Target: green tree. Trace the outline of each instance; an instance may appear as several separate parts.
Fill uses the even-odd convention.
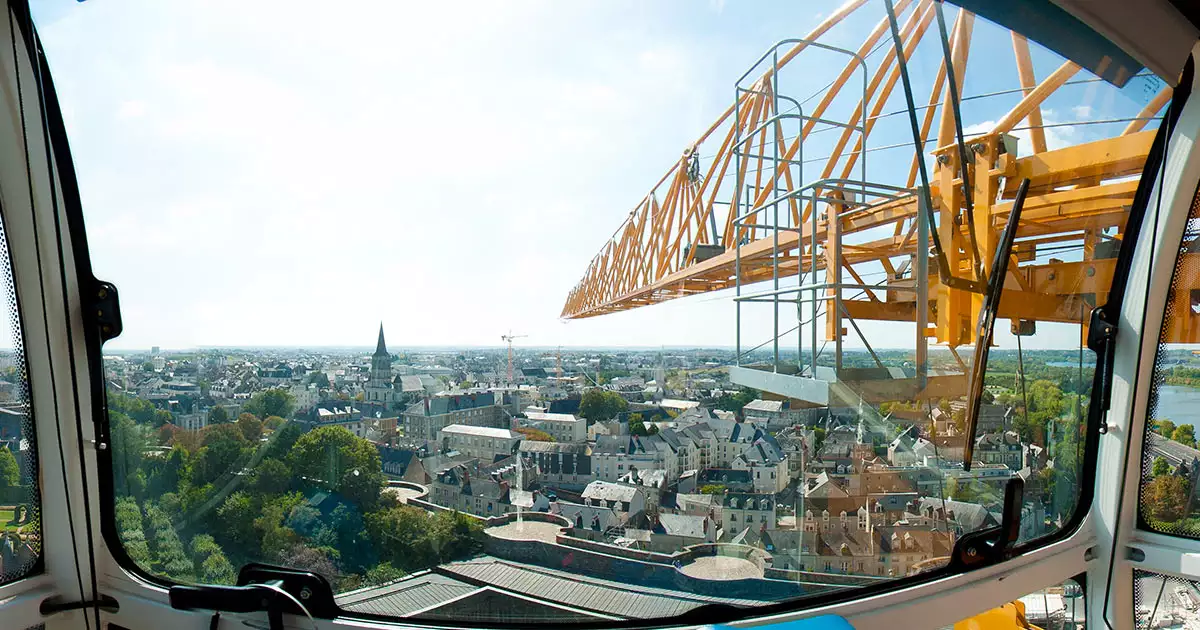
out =
[[[1194,431],[1194,426],[1190,424],[1182,424],[1175,428],[1171,436],[1171,440],[1190,447],[1195,446],[1196,442]]]
[[[1156,432],[1170,440],[1175,430],[1176,426],[1170,419],[1161,419],[1154,423]]]
[[[274,458],[267,458],[257,465],[254,472],[253,483],[254,490],[263,495],[270,495],[285,492],[291,484],[292,472],[284,462]]]
[[[814,439],[814,443],[812,446],[812,454],[820,453],[824,443],[826,435],[825,428],[818,427],[813,429]]]
[[[201,582],[207,584],[224,584],[231,585],[236,582],[236,573],[232,565],[223,553],[218,553],[209,556],[199,563],[198,570]]]
[[[606,421],[614,418],[628,409],[628,402],[615,392],[597,388],[586,390],[581,398],[579,411],[580,415],[590,422]]]
[[[224,538],[238,545],[242,550],[249,551],[257,548],[257,532],[253,523],[258,511],[247,492],[238,491],[229,495],[217,510],[218,525]]]
[[[1169,463],[1161,456],[1155,458],[1152,468],[1152,476],[1155,477],[1171,474],[1171,468]]]
[[[149,440],[138,425],[123,412],[110,412],[111,434],[111,451],[115,491],[130,496],[136,496],[130,486],[130,480],[135,476],[142,464]],[[3,475],[0,473],[0,483],[3,483]]]
[[[261,543],[260,551],[261,557],[278,558],[298,544],[302,544],[303,540],[296,531],[285,525],[285,520],[298,505],[305,503],[304,496],[297,492],[274,498],[264,503],[259,516],[253,518],[253,526]]]
[[[289,456],[292,471],[310,483],[339,492],[362,507],[367,508],[374,506],[384,485],[384,478],[378,451],[372,443],[356,436],[345,428],[328,426],[318,428],[303,435],[295,444]]]
[[[1167,475],[1154,478],[1145,488],[1143,496],[1143,505],[1152,521],[1167,523],[1178,521],[1184,517],[1188,495],[1187,483],[1183,478],[1173,475]]]
[[[192,539],[191,548],[193,563],[200,582],[207,584],[233,584],[236,580],[236,574],[232,565],[228,560],[224,552],[211,535],[199,534]]]
[[[655,424],[652,423],[646,427],[647,435],[655,435],[660,432],[659,427]]]
[[[259,418],[266,418],[270,416],[279,416],[285,418],[290,418],[295,407],[295,399],[286,389],[274,388],[255,393],[244,407],[245,411],[253,414]]]
[[[232,424],[224,424],[208,428],[205,433],[201,448],[198,452],[193,478],[198,484],[211,482],[224,475],[236,473],[241,469],[250,452],[250,445],[238,427]]]
[[[629,423],[629,431],[631,435],[638,436],[645,436],[649,435],[648,429],[643,421],[639,417],[637,420],[631,419]]]
[[[402,570],[395,567],[389,562],[383,562],[373,567],[367,571],[364,577],[364,586],[378,586],[398,579],[403,577],[408,574]]]
[[[706,484],[700,488],[699,492],[702,494],[715,495],[724,495],[727,490],[727,486],[720,484]]]
[[[295,422],[287,422],[271,434],[270,439],[264,451],[264,457],[272,457],[285,461],[296,443],[305,433],[304,428]]]
[[[483,544],[483,526],[481,521],[459,512],[442,511],[435,514],[432,520],[431,535],[433,539],[433,544],[439,555],[439,563],[471,556],[482,550]]]
[[[436,564],[439,556],[429,537],[431,516],[423,510],[407,506],[395,506],[388,509],[369,513],[365,519],[367,533],[374,547],[380,550],[386,560],[395,566],[408,572],[424,569]]]
[[[18,486],[20,481],[19,466],[12,452],[7,448],[0,448],[0,486],[5,488]]]
[[[749,388],[743,388],[737,392],[724,394],[716,400],[715,407],[720,410],[736,412],[740,413],[745,405],[757,399],[759,395],[759,391]]]
[[[168,493],[176,493],[181,481],[193,479],[192,456],[184,447],[176,445],[171,450],[161,464],[151,470],[148,482],[148,492],[154,496],[162,496]]]
[[[211,425],[228,423],[230,421],[228,411],[223,407],[218,405],[211,408],[208,415],[208,423]]]
[[[277,430],[285,424],[286,424],[287,420],[278,416],[269,416],[263,420],[263,426],[265,430],[273,431]]]
[[[245,413],[240,415],[237,421],[238,428],[242,433],[246,440],[252,443],[257,443],[262,436],[264,423],[257,417],[251,414]]]

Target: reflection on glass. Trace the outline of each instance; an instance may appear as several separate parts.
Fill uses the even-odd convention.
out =
[[[1064,529],[1077,512],[1092,358],[1082,347],[1089,311],[1106,300],[1137,180],[1169,90],[1143,72],[1119,89],[997,25],[946,6],[957,94],[948,94],[934,2],[898,2],[898,32],[910,81],[902,82],[881,3],[848,12],[778,3],[798,24],[827,20],[826,47],[778,41],[797,33],[747,30],[748,5],[685,26],[656,6],[643,21],[681,30],[679,42],[698,42],[694,28],[739,42],[719,55],[721,71],[684,72],[687,97],[641,103],[667,80],[611,86],[600,80],[682,59],[718,61],[702,44],[679,56],[596,43],[626,40],[627,15],[603,6],[585,18],[573,7],[512,19],[478,19],[491,5],[440,16],[477,35],[454,40],[470,57],[431,71],[426,54],[389,30],[408,16],[328,25],[329,15],[257,18],[252,38],[202,14],[138,13],[138,19],[191,26],[146,69],[141,56],[154,45],[116,46],[122,80],[108,81],[71,32],[108,36],[121,30],[48,24],[46,41],[67,102],[110,103],[112,84],[157,95],[142,104],[113,102],[138,149],[116,173],[87,149],[107,145],[109,123],[82,110],[72,128],[81,177],[142,191],[149,211],[88,200],[97,266],[112,265],[128,311],[126,334],[106,348],[117,530],[135,564],[169,581],[228,583],[247,562],[284,563],[326,576],[347,612],[485,623],[668,617],[711,604],[745,608],[877,585],[941,569],[963,536],[999,525],[1006,483],[1025,480],[1019,539],[1030,543]],[[966,395],[981,292],[1020,180],[1032,181],[1001,293],[971,466],[964,471]],[[657,132],[677,123],[684,99],[715,124],[676,160],[652,191],[642,157],[663,154]],[[201,185],[142,156],[174,156],[205,176]],[[379,42],[380,50],[327,45],[327,29]],[[475,96],[511,84],[525,85],[512,108]],[[89,15],[124,25],[122,6],[88,4]],[[621,146],[620,169],[598,154],[601,138]],[[672,113],[646,130],[628,130],[653,110]],[[371,74],[343,96],[342,72]],[[560,11],[576,17],[569,28],[544,28]],[[719,296],[640,308],[694,294],[723,291]],[[954,111],[961,112],[965,143],[955,142]],[[151,248],[162,264],[128,257]],[[621,312],[595,323],[557,323]],[[310,147],[309,133],[340,150]],[[463,158],[484,144],[500,153]]]
[[[1196,449],[1195,423],[1200,416],[1194,404],[1200,400],[1200,357],[1195,349],[1198,338],[1196,298],[1200,284],[1200,272],[1195,253],[1200,230],[1200,197],[1190,211],[1180,246],[1167,300],[1157,353],[1143,452],[1143,469],[1139,507],[1140,516],[1144,526],[1161,532],[1190,537],[1200,537],[1200,505],[1196,505],[1195,495],[1200,467],[1200,450]]]
[[[1044,630],[1074,630],[1086,628],[1086,610],[1084,594],[1078,583],[1073,580],[1068,581],[1027,594],[1014,601],[955,624],[952,630],[975,630],[982,627],[1035,627]]]
[[[1158,574],[1139,570],[1135,572],[1136,628],[1148,628],[1183,629],[1193,627],[1200,622],[1200,587],[1196,582],[1177,577]]]

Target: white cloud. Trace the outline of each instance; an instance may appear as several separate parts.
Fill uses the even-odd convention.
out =
[[[1076,127],[1070,125],[1058,127],[1047,127],[1042,130],[1046,140],[1047,150],[1054,150],[1077,144],[1084,140],[1078,136]],[[1021,121],[1011,135],[1018,137],[1018,155],[1029,155],[1032,151],[1032,134],[1025,121]],[[995,128],[997,121],[991,120],[964,126],[963,133],[965,138],[990,132]],[[1043,125],[1050,125],[1059,124],[1050,115],[1050,109],[1043,116]]]

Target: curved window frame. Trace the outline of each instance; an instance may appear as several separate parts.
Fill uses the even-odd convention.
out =
[[[698,610],[698,614],[669,619],[625,621],[615,625],[622,627],[655,627],[664,624],[719,623],[823,612],[852,601],[868,605],[870,599],[887,594],[923,591],[923,598],[933,595],[920,587],[949,580],[945,586],[955,589],[1013,570],[1006,561],[964,569],[954,565],[881,584],[814,599],[799,599],[749,609],[725,610]],[[67,280],[77,299],[86,304],[84,287],[97,287],[100,282],[92,273],[79,194],[61,113],[47,65],[31,23],[18,17],[26,49],[36,53],[50,145],[59,178],[66,223],[66,236],[74,264],[74,276]],[[97,519],[106,549],[115,564],[138,584],[158,589],[154,598],[161,606],[166,589],[175,584],[142,570],[125,552],[115,529],[115,502],[102,499],[113,496],[111,449],[100,448],[95,457],[100,500]],[[80,350],[87,360],[80,370],[88,377],[78,385],[89,392],[97,445],[107,444],[110,438],[101,357],[103,339],[99,327],[83,324],[78,313],[73,313],[72,325],[83,330],[82,339],[75,338],[73,350]],[[1053,534],[1014,547],[1013,556],[1031,558],[1036,553],[1040,562],[1071,551],[1087,542],[1078,536],[1090,510],[1076,509],[1069,522]],[[1082,480],[1095,479],[1099,436],[1103,418],[1104,381],[1111,378],[1112,364],[1106,365],[1107,373],[1097,368],[1093,388],[1093,399],[1087,423]],[[1140,225],[1154,182],[1145,172],[1157,173],[1166,133],[1170,125],[1163,124],[1151,152],[1130,217],[1130,226]],[[338,619],[410,623],[432,626],[458,627],[456,622],[378,616],[344,612]],[[1128,270],[1137,238],[1125,240],[1119,254],[1118,273]],[[1094,482],[1080,486],[1078,506],[1093,505]],[[1167,118],[1178,117],[1188,96],[1178,89]],[[581,623],[577,627],[613,627],[607,623]],[[499,624],[495,627],[529,627],[521,624]],[[1119,293],[1114,282],[1113,294]]]

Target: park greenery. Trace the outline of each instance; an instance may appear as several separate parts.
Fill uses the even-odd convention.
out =
[[[122,394],[109,395],[117,529],[129,556],[146,571],[181,582],[234,583],[237,567],[256,561],[296,567],[326,576],[338,592],[382,582],[477,552],[481,545],[481,524],[477,519],[455,512],[434,513],[401,504],[387,492],[378,452],[373,444],[340,427],[320,427],[307,431],[302,423],[285,420],[295,406],[285,390],[282,395],[266,394],[233,421],[211,425],[200,431],[186,431],[171,424],[147,402]],[[4,475],[4,458],[0,454],[0,482]]]
[[[616,392],[599,388],[593,388],[584,392],[580,401],[579,414],[590,422],[598,422],[612,420],[622,413],[628,410],[628,402]]]

